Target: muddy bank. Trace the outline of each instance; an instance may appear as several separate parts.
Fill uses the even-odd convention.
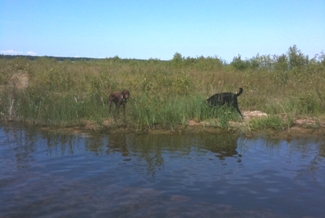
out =
[[[53,131],[72,134],[90,134],[96,132],[100,133],[119,134],[135,133],[138,134],[164,134],[168,135],[173,134],[209,133],[224,134],[235,134],[244,136],[248,138],[252,138],[258,136],[263,136],[271,138],[276,138],[288,140],[295,138],[312,137],[321,137],[325,136],[325,119],[315,119],[308,117],[294,119],[292,124],[282,130],[262,129],[264,130],[251,130],[249,122],[253,119],[260,118],[267,116],[265,113],[256,111],[243,112],[245,117],[243,121],[235,122],[231,121],[228,129],[221,128],[214,124],[212,124],[206,121],[199,122],[195,120],[191,120],[185,125],[172,126],[174,128],[168,128],[157,125],[151,128],[140,128],[134,125],[127,123],[127,121],[122,121],[118,122],[113,119],[107,119],[101,124],[89,121],[85,121],[83,125],[65,128],[42,127],[43,130]]]
[[[189,120],[186,124],[180,125],[175,125],[169,127],[158,125],[150,127],[140,127],[131,123],[124,119],[116,120],[109,118],[100,123],[87,120],[82,122],[82,124],[68,127],[63,127],[61,128],[49,126],[41,126],[40,128],[45,131],[73,134],[81,134],[86,136],[95,133],[122,134],[132,133],[141,134],[164,134],[168,135],[173,134],[210,133],[223,134],[235,134],[244,136],[250,138],[257,136],[262,136],[285,139],[289,140],[293,138],[312,137],[321,137],[325,136],[325,118],[298,117],[293,119],[291,124],[281,130],[275,130],[266,128],[259,130],[252,130],[250,123],[253,119],[258,119],[269,116],[267,114],[260,111],[243,111],[244,119],[235,122],[230,120],[228,128],[219,128],[217,119],[210,121],[205,121]],[[32,126],[36,126],[32,124],[25,124]]]
[[[243,136],[248,138],[251,138],[263,136],[269,138],[289,140],[297,138],[316,137],[325,137],[325,127],[313,128],[308,127],[300,125],[294,125],[287,129],[281,131],[277,130],[266,129],[262,130],[247,131],[243,131],[240,129],[230,129],[226,130],[218,127],[208,126],[197,125],[193,126],[182,126],[176,127],[172,130],[157,127],[157,128],[141,130],[131,127],[125,127],[113,128],[101,127],[97,126],[96,128],[91,127],[74,127],[64,128],[42,127],[41,129],[45,131],[57,132],[61,133],[82,135],[86,137],[96,133],[121,134],[127,134],[131,133],[140,134],[162,134],[166,135],[183,134],[209,133],[222,134],[231,134]]]

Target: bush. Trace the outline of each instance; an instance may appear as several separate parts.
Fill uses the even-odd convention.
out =
[[[228,120],[236,120],[240,117],[230,109],[220,108],[210,108],[205,105],[205,98],[217,92],[236,92],[239,87],[244,87],[244,93],[238,98],[240,110],[258,110],[277,115],[283,113],[293,115],[320,115],[324,114],[325,88],[325,54],[309,59],[294,46],[289,48],[288,53],[278,56],[262,55],[244,61],[239,54],[229,65],[217,57],[210,57],[184,58],[180,53],[176,53],[171,61],[163,61],[155,59],[145,60],[123,59],[118,57],[102,59],[72,59],[58,59],[47,57],[29,59],[25,57],[8,57],[0,56],[0,112],[2,119],[23,120],[48,125],[69,125],[81,123],[85,120],[93,120],[101,122],[112,117],[108,112],[107,98],[109,94],[107,88],[110,84],[111,91],[120,91],[125,88],[129,89],[131,96],[127,104],[126,122],[141,126],[152,127],[159,125],[171,127],[179,124],[184,125],[191,119],[214,122],[218,119],[217,125],[227,128]],[[24,89],[17,89],[10,82],[10,78],[18,72],[27,72],[29,76],[28,87]],[[269,122],[276,127],[277,118],[271,118],[275,120],[262,121]]]

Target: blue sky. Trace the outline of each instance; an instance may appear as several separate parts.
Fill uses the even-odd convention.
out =
[[[187,0],[95,0],[0,0],[0,54],[19,54],[23,55],[85,57],[102,58],[118,56],[122,58],[148,59],[153,58],[164,60],[170,60],[177,51],[185,57],[216,56],[229,62],[239,54],[244,58],[251,58],[257,55],[280,55],[286,53],[290,46],[296,45],[303,54],[313,57],[325,50],[325,0],[203,0],[197,1]]]

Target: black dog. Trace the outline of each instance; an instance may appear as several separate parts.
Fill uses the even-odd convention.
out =
[[[239,88],[239,92],[236,94],[230,92],[222,93],[217,93],[213,95],[207,99],[207,103],[211,105],[212,106],[221,106],[227,103],[228,105],[234,107],[238,112],[242,118],[243,120],[243,116],[241,112],[238,107],[238,104],[237,97],[243,93],[243,88]]]

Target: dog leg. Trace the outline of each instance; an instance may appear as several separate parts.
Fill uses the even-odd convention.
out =
[[[110,101],[109,104],[109,113],[111,113],[111,109],[112,101]]]

